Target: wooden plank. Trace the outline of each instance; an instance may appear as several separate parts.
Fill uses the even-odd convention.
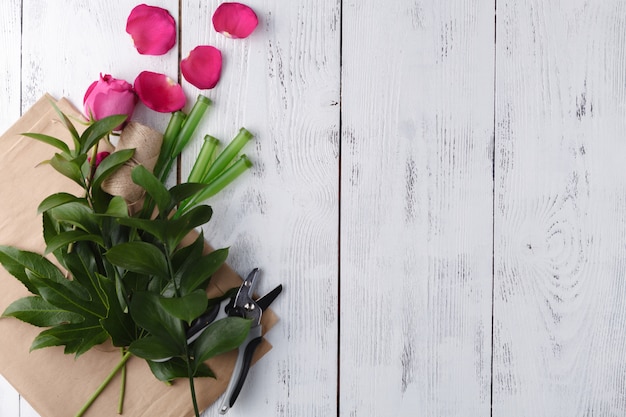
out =
[[[0,55],[0,110],[0,134],[8,129],[20,115],[20,75],[21,59],[20,55],[21,49],[21,1],[17,0],[0,2],[0,50],[3,51]]]
[[[19,395],[15,389],[11,386],[7,380],[0,376],[0,415],[10,417],[20,417],[19,411],[20,405],[20,399]]]
[[[435,416],[488,416],[490,408],[491,308],[492,264],[492,183],[494,2],[490,1],[405,2],[353,1],[343,1],[343,55],[341,191],[341,249],[340,416],[412,415]]]
[[[539,417],[612,416],[626,415],[624,384],[626,371],[624,335],[626,331],[624,240],[626,229],[626,178],[623,159],[626,154],[624,107],[624,66],[626,27],[624,3],[620,1],[589,2],[581,0],[558,2],[502,0],[497,3],[497,102],[495,234],[494,379],[493,417],[535,416]]]
[[[132,83],[139,72],[144,69],[176,75],[178,58],[176,48],[164,56],[156,57],[141,56],[136,51],[129,36],[125,31],[126,18],[135,4],[119,0],[105,2],[69,1],[49,2],[38,0],[11,1],[17,5],[23,2],[23,25],[21,83],[21,110],[25,111],[47,91],[58,98],[63,96],[69,98],[77,108],[82,109],[82,100],[87,87],[102,73],[109,73]],[[135,113],[135,119],[161,130],[166,127],[168,116],[155,113],[140,104]],[[19,399],[19,410],[0,414],[9,417],[37,417],[36,413],[24,399]],[[155,0],[151,4],[167,8],[174,17],[178,17],[178,2],[174,0]],[[10,76],[19,83],[14,97],[20,97],[19,66],[17,72]],[[18,64],[20,49],[12,46],[2,49],[16,55]],[[19,101],[15,112],[11,113],[12,122],[20,112]],[[2,20],[9,17],[2,12]],[[9,58],[12,65],[15,58]],[[3,1],[1,8],[7,7]],[[4,391],[1,397],[4,403]],[[4,118],[9,113],[0,115]]]
[[[130,36],[125,32],[126,20],[135,3],[121,0],[102,2],[76,1],[66,0],[55,2],[40,0],[24,0],[23,22],[24,28],[23,47],[22,104],[24,111],[46,92],[56,97],[67,97],[77,108],[82,109],[83,99],[86,90],[92,82],[98,79],[100,73],[109,74],[132,83],[140,71],[147,70],[164,73],[176,78],[178,70],[178,51],[176,47],[163,56],[140,55],[134,47]],[[163,132],[170,117],[148,109],[140,103],[137,107],[133,118]],[[178,2],[174,0],[157,0],[149,4],[167,8],[174,18],[178,18]]]
[[[284,284],[283,294],[275,301],[275,310],[282,320],[267,336],[275,348],[251,370],[241,398],[231,412],[233,417],[251,415],[296,416],[326,416],[336,413],[337,381],[337,301],[339,84],[340,32],[339,1],[247,1],[259,16],[259,26],[248,39],[228,39],[214,32],[210,19],[220,1],[185,1],[183,11],[182,57],[199,44],[209,44],[220,48],[225,58],[221,81],[215,89],[204,93],[215,102],[183,160],[183,178],[187,177],[205,133],[215,136],[227,144],[243,125],[257,136],[243,151],[254,161],[254,167],[222,194],[209,201],[214,209],[213,219],[204,230],[210,242],[217,247],[230,246],[229,264],[241,274],[247,274],[255,265],[263,270],[260,293],[266,292],[280,283]],[[185,81],[186,91],[193,91]],[[210,409],[206,416],[216,412]]]
[[[20,117],[21,106],[20,102],[21,36],[21,1],[17,0],[0,2],[0,50],[4,52],[0,56],[0,100],[0,133],[5,131]],[[18,393],[4,378],[0,376],[0,416],[19,417],[20,397]]]

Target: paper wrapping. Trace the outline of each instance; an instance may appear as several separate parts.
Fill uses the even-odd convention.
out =
[[[39,164],[52,156],[55,148],[19,134],[27,132],[37,132],[64,139],[69,145],[72,139],[49,102],[54,101],[69,118],[81,118],[80,113],[65,99],[57,101],[47,95],[42,98],[0,138],[0,244],[16,246],[21,249],[42,253],[45,247],[42,235],[42,221],[36,210],[39,203],[49,195],[59,191],[72,192],[79,196],[82,189],[46,164]],[[98,346],[78,358],[63,353],[63,347],[52,347],[29,352],[30,345],[41,329],[12,318],[0,318],[0,372],[42,417],[61,417],[74,415],[121,359],[120,350],[109,345]],[[124,417],[188,417],[194,414],[187,380],[177,380],[171,387],[159,381],[153,376],[144,360],[134,357],[128,361]],[[212,359],[208,363],[217,378],[197,378],[195,382],[199,408],[204,409],[217,400],[226,389],[236,358],[236,350]],[[117,415],[120,382],[118,374],[84,416],[101,417]],[[29,294],[26,287],[0,267],[0,311],[4,311],[11,302]],[[212,297],[241,284],[241,278],[225,264],[214,276],[208,290]],[[263,328],[266,333],[279,319],[270,309],[263,314]],[[255,361],[268,352],[272,347],[265,340],[256,350]],[[212,250],[207,244],[206,251]]]

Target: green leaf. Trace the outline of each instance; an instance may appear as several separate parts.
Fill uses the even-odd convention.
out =
[[[62,232],[57,235],[52,237],[48,240],[47,245],[45,252],[46,254],[51,253],[74,242],[83,241],[91,241],[100,245],[101,246],[105,246],[101,237],[94,234],[91,234],[81,230],[71,230],[73,231]]]
[[[147,360],[158,360],[175,356],[180,354],[179,350],[168,343],[164,342],[159,338],[154,336],[146,336],[132,342],[129,347],[129,351],[134,355]]]
[[[212,218],[213,211],[211,207],[207,205],[201,205],[194,208],[180,217],[169,221],[167,233],[168,237],[168,247],[174,249],[188,233],[196,227],[201,226],[208,222]]]
[[[187,363],[181,358],[175,357],[165,362],[159,362],[147,361],[150,368],[155,377],[160,380],[166,382],[171,381],[177,378],[187,378]],[[197,366],[193,377],[208,377],[215,378],[215,375],[212,371],[206,364],[202,363]]]
[[[62,309],[83,315],[88,315],[99,318],[103,318],[105,314],[101,304],[90,302],[88,293],[81,285],[74,281],[66,280],[62,283],[35,277],[31,277],[31,281],[36,285],[40,295],[46,301]]]
[[[60,192],[49,196],[42,201],[38,207],[37,211],[39,215],[40,214],[55,207],[63,205],[67,203],[74,202],[84,204],[87,202],[84,198],[80,198],[68,193]]]
[[[52,106],[59,117],[62,123],[63,123],[70,133],[74,142],[74,146],[77,153],[80,149],[80,141],[78,133],[74,125],[69,119],[58,107],[54,101],[49,100]]]
[[[69,156],[71,152],[67,144],[64,142],[54,137],[48,135],[37,133],[22,133],[21,135],[32,138],[52,146],[60,150]]]
[[[81,137],[81,152],[86,152],[101,139],[126,120],[127,116],[125,115],[112,115],[101,119],[95,122],[84,131]]]
[[[230,351],[238,347],[246,338],[251,326],[251,320],[238,317],[228,317],[214,322],[204,331],[192,345],[192,355],[197,363],[203,362],[219,354]]]
[[[125,302],[123,307],[118,301],[118,296],[116,284],[109,279],[97,273],[97,275],[109,301],[109,306],[106,318],[100,320],[100,323],[110,336],[113,344],[119,347],[127,346],[135,340],[138,332],[134,322],[129,314],[123,310],[127,307]]]
[[[172,207],[171,203],[172,199],[170,194],[161,181],[158,179],[142,165],[139,165],[133,169],[131,175],[133,182],[145,189],[146,191],[156,203],[162,216],[167,216]]]
[[[126,149],[117,151],[111,154],[102,161],[95,171],[92,188],[100,188],[102,182],[117,170],[133,156],[135,151],[134,149]]]
[[[85,186],[83,175],[81,169],[82,163],[79,158],[69,160],[57,153],[52,158],[50,161],[50,165],[56,170],[63,175],[72,180],[84,188]]]
[[[166,260],[164,254],[154,245],[144,242],[135,241],[120,244],[113,247],[107,251],[105,255],[108,261],[127,270],[139,273],[164,277],[168,277],[168,269]]]
[[[69,202],[51,209],[50,215],[59,222],[63,222],[84,230],[86,232],[93,234],[100,234],[100,229],[99,220],[90,207],[85,204],[83,199],[83,202]]]
[[[63,254],[64,262],[68,270],[70,270],[74,281],[78,282],[89,294],[89,298],[93,303],[101,306],[98,310],[100,314],[105,315],[108,308],[108,301],[105,292],[97,275],[98,267],[95,256],[99,256],[99,252],[92,250],[92,245],[85,242],[75,242],[72,252]]]
[[[30,276],[35,276],[43,278],[48,278],[55,281],[65,280],[65,278],[59,269],[47,259],[41,255],[33,252],[19,250],[13,247],[5,246],[0,246],[0,262],[8,272],[22,282],[32,294],[38,294],[37,286],[31,282]],[[26,274],[28,270],[31,274]]]
[[[189,324],[206,310],[208,301],[205,290],[197,290],[185,295],[181,297],[165,298],[160,296],[159,300],[163,309],[173,316],[185,321]]]
[[[101,214],[106,212],[112,196],[103,190],[99,187],[91,188],[90,192],[91,194],[91,200],[94,213]],[[84,165],[89,166],[88,163]]]
[[[173,297],[176,293],[176,288],[180,287],[181,278],[186,270],[192,267],[202,256],[204,249],[204,239],[203,234],[201,231],[194,242],[184,247],[178,248],[173,254],[171,260],[174,272],[174,279],[169,281],[164,290],[160,293],[165,297]],[[186,291],[183,295],[191,291]]]
[[[188,263],[193,263],[203,255],[205,244],[204,238],[203,231],[200,232],[194,241],[190,244],[186,246],[182,247],[176,249],[172,256],[172,264],[175,271],[179,270],[184,265]]]
[[[177,204],[197,194],[206,188],[208,184],[196,183],[184,183],[173,186],[169,191],[175,204]]]
[[[166,242],[166,238],[167,224],[168,220],[154,219],[143,219],[131,217],[127,217],[123,218],[118,218],[117,222],[122,225],[136,228],[147,232],[151,234],[155,237],[162,242]]]
[[[167,344],[171,349],[176,351],[176,356],[184,353],[186,344],[186,337],[182,321],[168,313],[160,304],[158,294],[151,292],[135,292],[130,303],[130,312],[132,317],[138,325],[146,330],[152,335],[160,339],[163,344]]]
[[[107,334],[98,323],[85,321],[84,323],[72,324],[65,324],[51,328],[40,333],[34,340],[31,346],[30,351],[52,346],[60,346],[65,345],[65,354],[75,353],[77,357],[84,353],[94,346],[102,343],[107,340]]]
[[[49,327],[59,325],[65,323],[76,323],[81,322],[85,319],[82,315],[59,308],[49,303],[39,296],[29,296],[17,300],[9,305],[2,315],[7,316],[14,317],[20,320],[39,327]]]
[[[228,248],[216,250],[203,257],[188,267],[180,271],[180,293],[183,295],[190,293],[202,287],[207,280],[223,265],[227,258],[228,254]]]
[[[124,198],[120,196],[114,196],[111,200],[107,209],[105,215],[116,217],[128,217],[128,206]]]

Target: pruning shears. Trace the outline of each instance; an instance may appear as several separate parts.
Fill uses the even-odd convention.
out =
[[[230,317],[242,317],[252,321],[250,330],[244,342],[239,346],[237,360],[228,386],[225,393],[224,401],[219,410],[220,415],[226,414],[234,404],[242,388],[248,373],[255,350],[262,340],[262,332],[261,319],[263,313],[282,291],[282,285],[279,285],[265,295],[255,300],[252,296],[260,274],[259,268],[254,268],[240,286],[234,297],[221,303],[217,303],[214,307],[193,321],[187,332],[187,343],[189,344],[195,341],[209,325],[221,315],[220,311],[225,303],[224,313]],[[163,362],[172,358],[164,358],[155,361]]]
[[[224,400],[219,410],[220,415],[226,414],[229,409],[233,406],[241,390],[248,373],[255,350],[262,340],[262,329],[261,322],[262,314],[276,298],[282,290],[282,285],[279,285],[265,295],[255,300],[253,297],[253,293],[259,278],[259,269],[255,268],[249,274],[240,287],[236,295],[226,307],[226,312],[228,316],[232,316],[241,317],[252,320],[251,328],[246,339],[238,348],[238,355],[231,379],[225,393]]]

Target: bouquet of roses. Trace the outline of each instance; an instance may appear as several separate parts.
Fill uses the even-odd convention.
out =
[[[3,313],[45,329],[33,341],[31,349],[63,345],[65,353],[79,355],[108,340],[123,351],[120,362],[76,416],[82,415],[116,373],[124,370],[125,363],[132,355],[145,359],[156,378],[168,382],[180,377],[188,379],[195,413],[199,417],[193,377],[213,377],[213,372],[205,363],[207,359],[238,347],[247,336],[251,321],[242,318],[228,317],[213,322],[190,344],[185,334],[195,320],[231,294],[209,299],[205,290],[212,275],[226,260],[228,249],[219,249],[206,254],[202,232],[188,245],[180,244],[194,229],[210,221],[212,209],[203,202],[229,184],[252,164],[245,155],[237,156],[252,135],[243,127],[233,141],[219,153],[216,138],[207,136],[187,182],[169,187],[165,185],[176,160],[190,140],[211,102],[201,94],[188,114],[183,113],[185,98],[181,86],[162,74],[143,71],[133,84],[105,75],[88,88],[84,101],[89,123],[84,131],[52,103],[71,137],[71,145],[60,139],[38,133],[23,133],[55,148],[56,152],[47,163],[82,188],[80,195],[58,192],[44,199],[38,208],[43,220],[43,232],[46,248],[43,255],[0,245],[0,263],[33,294],[13,302]],[[159,8],[141,5],[132,10],[126,29],[133,37],[139,53],[163,53],[173,46],[175,24],[168,12]],[[212,88],[217,82],[221,68],[221,53],[211,46],[199,46],[180,65],[185,79],[200,88]],[[225,2],[216,12],[212,21],[218,31],[241,37],[249,35],[256,25],[255,13],[245,5]],[[138,99],[153,110],[173,113],[164,135],[130,120]],[[120,135],[114,147],[110,137]],[[44,255],[53,255],[55,263]]]

